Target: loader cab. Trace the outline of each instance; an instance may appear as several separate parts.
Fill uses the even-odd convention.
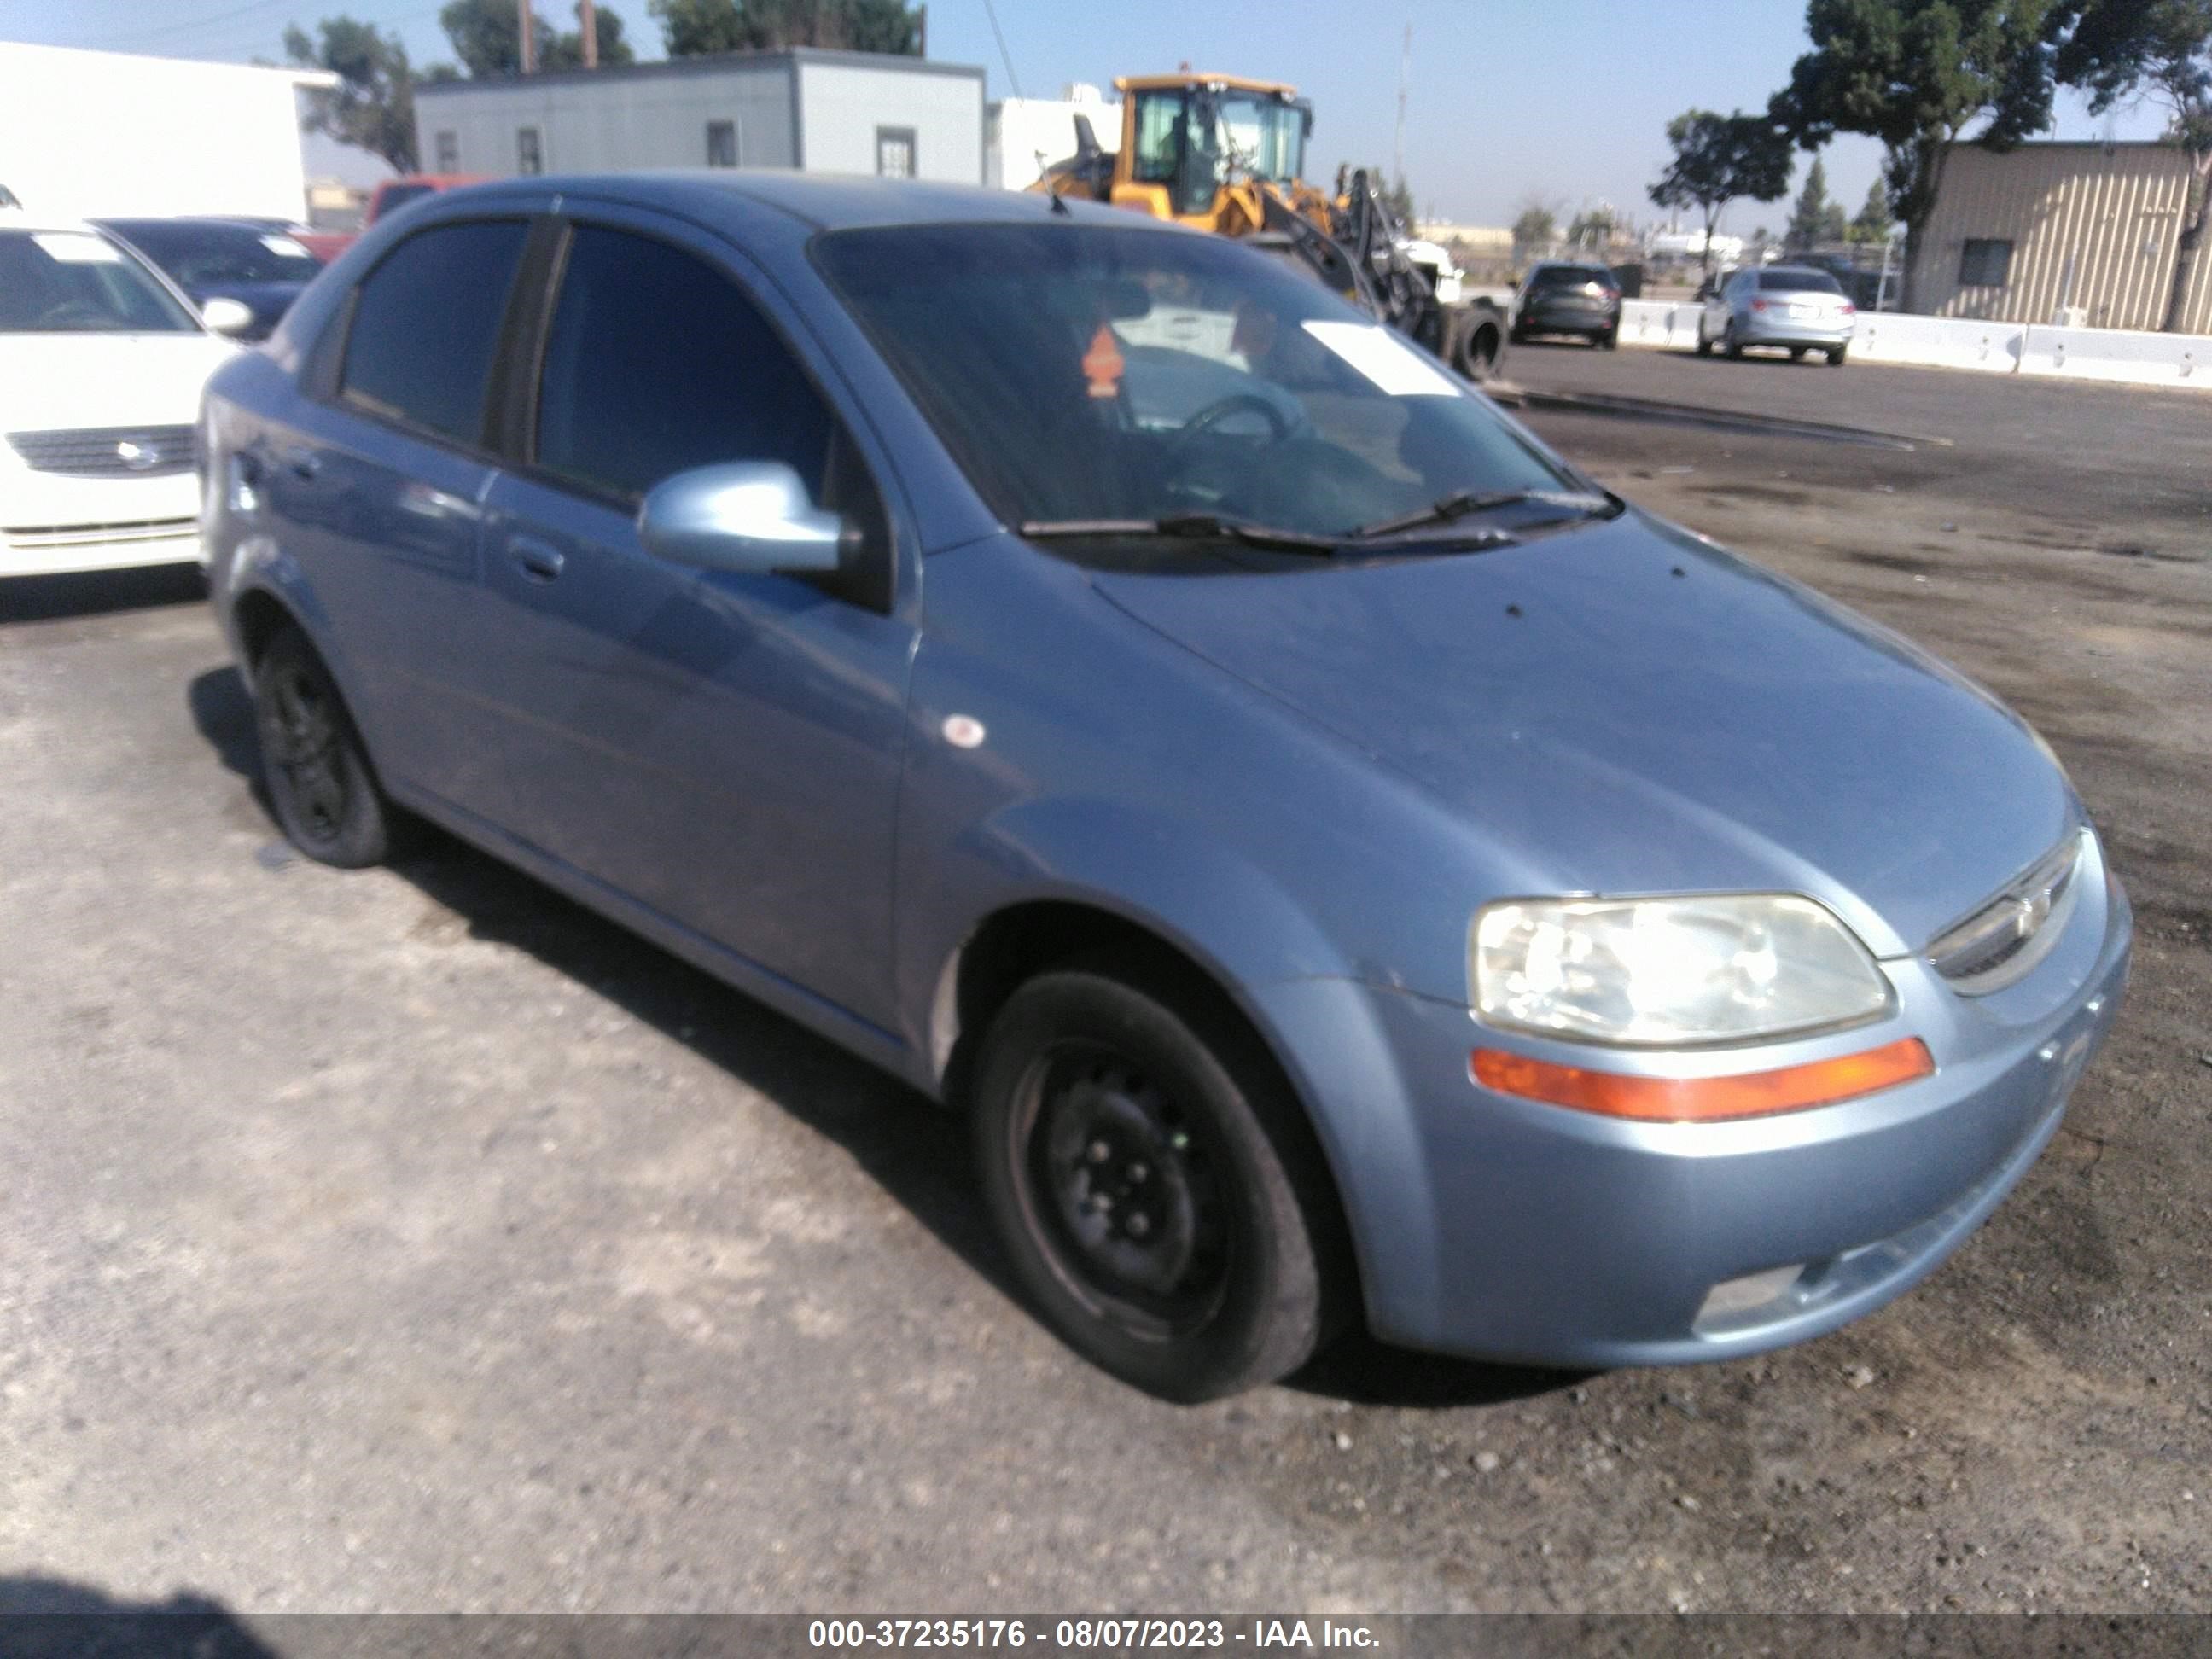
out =
[[[1312,106],[1290,87],[1224,76],[1181,76],[1124,78],[1115,82],[1123,97],[1123,135],[1111,197],[1114,204],[1215,230],[1236,230],[1219,221],[1249,210],[1231,208],[1220,201],[1223,191],[1241,185],[1288,185],[1300,178],[1312,122]]]

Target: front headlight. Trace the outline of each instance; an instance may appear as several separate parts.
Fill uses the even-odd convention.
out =
[[[1487,906],[1469,928],[1470,1003],[1486,1023],[1561,1038],[1606,1044],[1649,1046],[1740,1042],[1861,1024],[1891,1011],[1892,989],[1870,953],[1835,915],[1811,899],[1789,895],[1724,895],[1621,900],[1513,900]]]

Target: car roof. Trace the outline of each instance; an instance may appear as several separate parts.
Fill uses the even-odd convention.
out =
[[[99,227],[91,222],[31,214],[25,209],[0,210],[0,231],[19,231],[41,233],[70,233],[96,235],[101,234]]]
[[[1143,216],[1068,197],[1056,210],[1051,197],[1040,193],[858,175],[803,174],[788,170],[701,168],[613,174],[546,175],[526,181],[541,191],[631,202],[712,220],[719,209],[741,201],[775,209],[820,229],[837,229],[934,223],[1036,222],[1056,218],[1077,218],[1132,228],[1179,228]],[[509,179],[485,189],[511,188],[517,181]]]

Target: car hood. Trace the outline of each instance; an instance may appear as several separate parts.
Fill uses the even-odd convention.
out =
[[[192,332],[155,334],[0,334],[0,432],[191,423],[198,419],[200,392],[208,375],[236,349],[218,336]]]
[[[1409,776],[1471,826],[1503,891],[1626,893],[1728,890],[1806,891],[1834,907],[1881,956],[1911,953],[2057,842],[2079,811],[2065,778],[2033,733],[1994,699],[1906,641],[1793,582],[1634,512],[1500,550],[1261,570],[1212,562],[1210,573],[1096,574],[1097,589],[1128,614]]]

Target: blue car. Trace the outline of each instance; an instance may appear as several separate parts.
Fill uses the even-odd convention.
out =
[[[912,183],[720,173],[521,179],[450,192],[368,234],[306,290],[264,349],[227,362],[207,392],[201,449],[213,601],[253,694],[272,809],[302,852],[337,866],[377,863],[418,817],[491,852],[963,1111],[972,1127],[981,1198],[1035,1307],[1075,1350],[1135,1386],[1183,1401],[1282,1377],[1349,1327],[1429,1351],[1578,1367],[1722,1359],[1817,1335],[1884,1304],[1934,1269],[1994,1207],[2045,1146],[2123,991],[2130,909],[2068,777],[2035,733],[1987,694],[1892,633],[1604,491],[1418,349],[1261,252],[1103,207]]]

